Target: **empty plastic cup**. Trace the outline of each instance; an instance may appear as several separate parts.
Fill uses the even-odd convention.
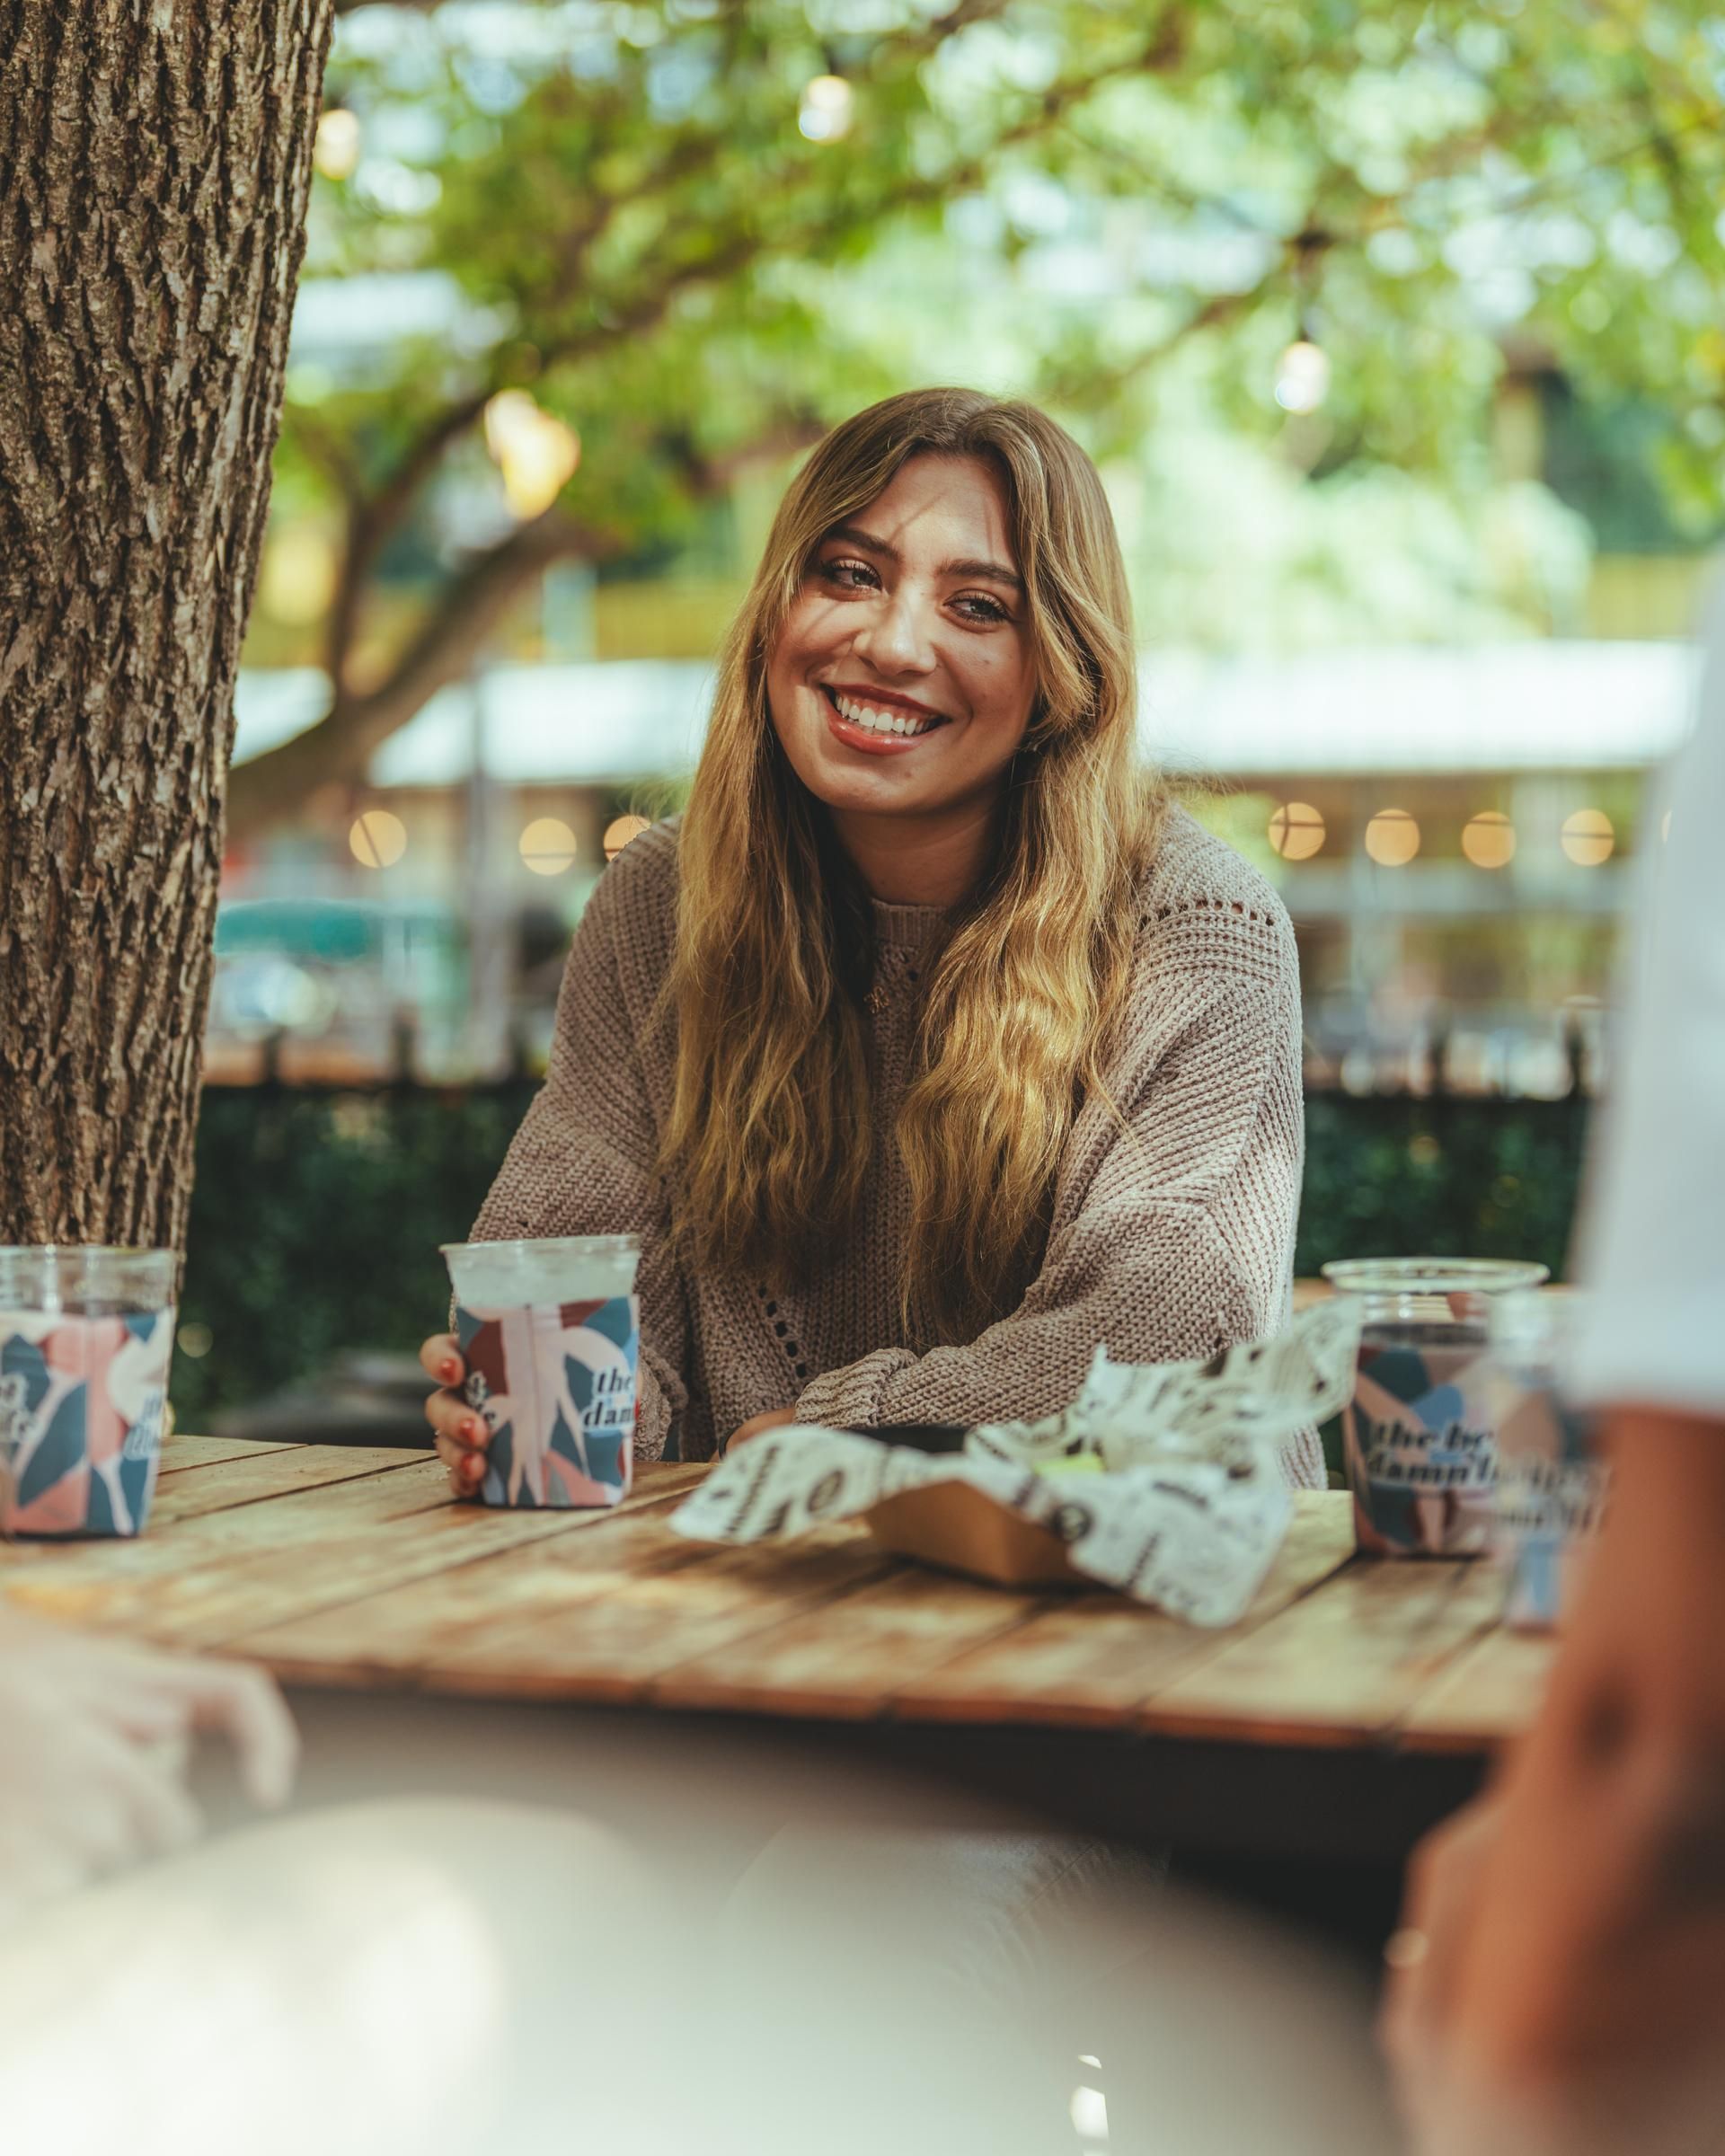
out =
[[[491,1432],[477,1500],[496,1507],[606,1508],[619,1503],[630,1490],[638,1402],[639,1302],[633,1290],[641,1248],[639,1236],[629,1234],[442,1245],[454,1289],[457,1340],[466,1368],[464,1395]]]

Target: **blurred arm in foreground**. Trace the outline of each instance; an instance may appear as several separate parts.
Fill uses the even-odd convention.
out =
[[[285,1803],[292,1789],[298,1747],[295,1725],[273,1683],[260,1671],[238,1664],[141,1649],[30,1616],[0,1598],[0,1930],[23,1912],[143,1859],[180,1851],[199,1837],[205,1822],[186,1785],[191,1736],[199,1730],[219,1731],[232,1741],[243,1789],[254,1803],[271,1809]]]
[[[1572,1397],[1597,1409],[1614,1480],[1608,1512],[1536,1726],[1505,1763],[1488,1798],[1432,1836],[1414,1859],[1406,1918],[1418,1961],[1393,1979],[1384,2028],[1422,2152],[1561,2151],[1717,2149],[1725,2140],[1725,602],[1711,622],[1696,732],[1674,767],[1657,902],[1644,906],[1623,1079],[1605,1123],[1579,1268],[1598,1307],[1568,1375]]]

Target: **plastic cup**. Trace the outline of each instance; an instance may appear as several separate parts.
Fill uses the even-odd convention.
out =
[[[1321,1268],[1335,1288],[1358,1304],[1361,1331],[1354,1392],[1343,1413],[1344,1454],[1360,1548],[1383,1556],[1474,1556],[1485,1553],[1493,1537],[1497,1460],[1496,1417],[1487,1350],[1487,1312],[1493,1296],[1534,1287],[1546,1277],[1548,1268],[1526,1261],[1418,1259],[1337,1261]]]
[[[54,1539],[137,1535],[144,1528],[159,1468],[174,1329],[179,1254],[172,1250],[97,1246],[0,1246],[0,1531],[8,1536]]]
[[[1606,1499],[1608,1470],[1595,1450],[1594,1418],[1567,1400],[1560,1379],[1566,1352],[1586,1319],[1588,1298],[1584,1294],[1538,1294],[1520,1291],[1495,1298],[1490,1314],[1491,1365],[1497,1386],[1499,1463],[1493,1550],[1508,1574],[1505,1621],[1514,1630],[1542,1630],[1556,1628],[1570,1603]]]
[[[604,1508],[619,1504],[631,1489],[638,1406],[639,1302],[634,1290],[641,1238],[628,1234],[443,1245],[455,1296],[456,1333],[466,1370],[464,1395],[491,1432],[477,1501],[493,1507]]]

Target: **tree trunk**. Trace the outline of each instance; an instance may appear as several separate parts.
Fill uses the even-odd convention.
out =
[[[181,1243],[189,1195],[237,667],[264,524],[333,0],[0,0],[0,1240]]]

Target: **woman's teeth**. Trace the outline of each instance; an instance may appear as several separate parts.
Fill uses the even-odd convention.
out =
[[[833,702],[839,713],[851,724],[878,732],[909,736],[925,732],[940,722],[936,720],[916,720],[866,705],[829,691]]]

